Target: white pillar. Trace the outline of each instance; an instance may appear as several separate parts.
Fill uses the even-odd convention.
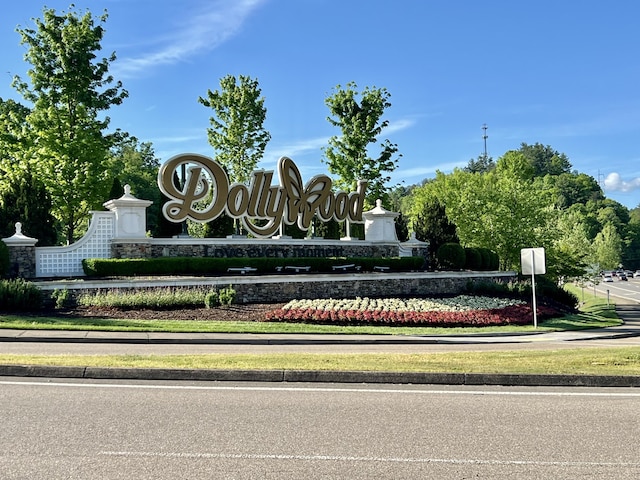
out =
[[[103,204],[107,209],[115,213],[116,218],[115,235],[115,239],[137,239],[146,238],[146,208],[152,204],[152,201],[138,199],[131,194],[129,185],[125,185],[124,190],[124,195],[117,199],[113,199],[108,201]]]

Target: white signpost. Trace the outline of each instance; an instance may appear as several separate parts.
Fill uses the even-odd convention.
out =
[[[531,274],[532,278],[532,290],[533,300],[532,305],[534,321],[534,328],[537,328],[537,309],[536,302],[535,279],[535,274],[545,274],[546,270],[545,249],[540,247],[541,248],[525,248],[521,249],[521,260],[522,274],[525,275]]]

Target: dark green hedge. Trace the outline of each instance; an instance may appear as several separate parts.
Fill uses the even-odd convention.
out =
[[[451,242],[443,244],[439,247],[436,253],[436,257],[439,268],[447,270],[460,270],[465,268],[466,258],[465,249],[460,244]]]
[[[10,260],[9,251],[7,245],[0,239],[0,277],[6,276],[9,271],[10,264]]]
[[[279,267],[292,266],[309,266],[314,272],[331,272],[334,265],[354,264],[360,266],[362,271],[372,271],[374,266],[384,266],[396,271],[405,271],[422,269],[425,261],[422,257],[365,258],[357,257],[331,258],[222,258],[199,257],[162,257],[158,258],[132,259],[83,259],[83,270],[87,276],[123,276],[166,275],[203,275],[226,274],[228,268],[239,267],[251,267],[256,268],[258,273],[275,273]]]

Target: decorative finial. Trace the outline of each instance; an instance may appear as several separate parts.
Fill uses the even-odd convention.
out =
[[[16,222],[15,226],[16,234],[17,235],[22,235],[22,223],[20,222]]]

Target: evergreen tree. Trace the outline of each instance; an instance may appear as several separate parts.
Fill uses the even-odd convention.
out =
[[[25,235],[38,239],[38,246],[48,246],[57,244],[58,237],[55,227],[55,220],[51,213],[51,200],[42,182],[32,176],[30,172],[24,172],[22,178],[14,178],[8,189],[0,195],[0,233],[4,238],[15,234],[15,225],[18,221],[22,224],[22,230]]]

